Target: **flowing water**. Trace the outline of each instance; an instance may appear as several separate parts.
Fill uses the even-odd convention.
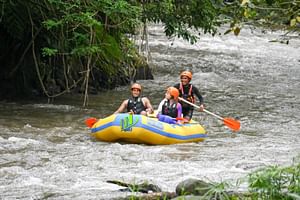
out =
[[[205,113],[195,112],[194,119],[202,123],[209,135],[205,142],[162,146],[153,146],[130,144],[108,143],[96,141],[89,136],[89,131],[84,124],[84,119],[91,116],[99,118],[106,117],[117,109],[123,99],[128,98],[128,87],[122,87],[94,96],[90,96],[90,106],[84,110],[81,106],[82,97],[72,97],[58,98],[51,105],[44,101],[34,102],[0,102],[0,199],[110,199],[128,194],[118,191],[121,187],[105,182],[109,180],[118,180],[130,183],[139,183],[146,181],[156,184],[166,191],[173,191],[179,182],[188,178],[194,178],[212,181],[234,181],[261,167],[272,165],[290,166],[300,153],[300,39],[295,37],[287,44],[269,41],[280,38],[281,32],[268,32],[264,34],[257,30],[244,29],[239,36],[221,36],[213,37],[203,35],[198,43],[193,46],[179,39],[171,40],[165,38],[159,25],[150,28],[150,47],[152,54],[152,63],[156,66],[154,70],[155,79],[150,81],[140,81],[144,87],[144,95],[148,96],[155,108],[163,97],[166,88],[179,81],[179,70],[188,69],[194,71],[192,83],[198,87],[205,99],[205,105],[208,110],[225,117],[236,117],[242,122],[241,131],[235,134],[216,118]]]

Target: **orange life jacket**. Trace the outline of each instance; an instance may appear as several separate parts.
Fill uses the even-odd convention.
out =
[[[192,91],[192,87],[193,87],[191,83],[190,86],[188,94],[185,94],[184,92],[182,83],[180,81],[180,89],[179,89],[181,93],[183,99],[184,99],[192,103],[195,103],[195,99],[193,94]]]

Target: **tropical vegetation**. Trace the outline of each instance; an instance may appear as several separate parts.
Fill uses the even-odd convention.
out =
[[[147,58],[143,52],[147,47],[137,47],[134,39],[140,36],[139,40],[147,40],[147,25],[151,23],[161,23],[167,37],[180,37],[188,41],[192,44],[197,42],[200,34],[218,34],[218,28],[224,24],[230,24],[227,33],[233,32],[237,36],[245,24],[262,25],[270,27],[283,28],[289,31],[299,31],[300,14],[299,1],[293,0],[227,0],[223,1],[215,0],[120,0],[33,0],[26,1],[12,0],[0,0],[0,34],[1,38],[0,55],[1,70],[0,79],[0,98],[6,98],[10,96],[27,96],[37,95],[52,98],[65,93],[75,92],[84,94],[84,105],[88,105],[88,93],[96,93],[104,89],[111,89],[118,85],[126,84],[135,79],[137,70],[139,67],[147,68]]]
[[[233,186],[225,182],[221,183],[213,184],[209,191],[205,195],[206,199],[220,199],[235,200],[239,199],[254,200],[293,200],[300,200],[300,164],[295,163],[295,164],[286,167],[276,166],[270,166],[259,169],[251,173],[243,179],[239,179],[237,186],[239,187],[240,184],[245,183],[248,185],[247,191],[241,192],[228,192],[228,189]]]

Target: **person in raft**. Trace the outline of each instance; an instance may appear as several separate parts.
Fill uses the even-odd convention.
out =
[[[174,87],[169,87],[166,92],[165,94],[165,98],[160,102],[157,112],[157,117],[159,120],[160,121],[166,122],[171,124],[180,123],[182,123],[180,121],[176,121],[176,118],[181,118],[182,116],[182,107],[180,103],[178,102],[179,90]]]
[[[203,111],[204,107],[203,102],[203,98],[199,91],[197,87],[196,87],[190,83],[192,79],[192,73],[189,71],[183,71],[180,75],[180,83],[175,84],[174,87],[178,89],[179,91],[179,96],[184,99],[192,103],[195,103],[195,97],[196,95],[200,103],[200,111]],[[188,104],[181,101],[178,102],[180,102],[182,106],[182,110],[183,116],[186,120],[191,120],[193,115],[194,107]]]
[[[142,89],[141,85],[137,83],[135,83],[131,85],[131,94],[132,96],[128,99],[123,101],[119,108],[114,112],[114,114],[119,113],[121,113],[125,111],[129,112],[133,114],[138,114],[145,115],[153,113],[153,108],[151,104],[149,99],[146,97],[141,97]]]

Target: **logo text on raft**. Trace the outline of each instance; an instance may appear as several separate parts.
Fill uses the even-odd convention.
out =
[[[131,132],[132,131],[132,127],[136,124],[137,124],[139,119],[137,118],[136,117],[134,122],[134,119],[133,114],[132,116],[131,114],[127,116],[122,119],[121,120],[120,124],[121,128],[121,131],[127,132]]]

